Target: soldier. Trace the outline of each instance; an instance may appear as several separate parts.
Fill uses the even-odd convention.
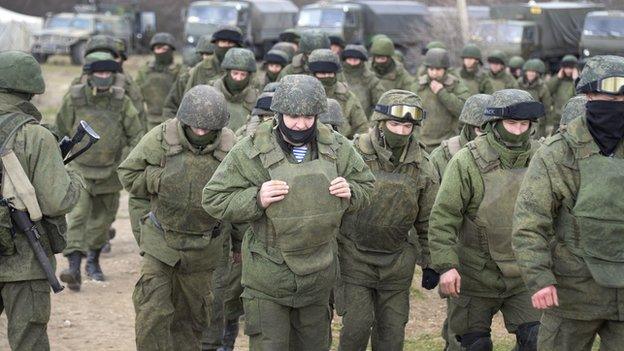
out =
[[[506,89],[493,94],[491,103],[485,110],[485,134],[470,142],[451,159],[446,169],[430,216],[429,239],[432,267],[442,274],[440,278],[440,293],[444,296],[450,297],[448,315],[451,336],[456,334],[463,350],[493,350],[490,334],[492,318],[498,311],[502,312],[507,330],[516,335],[518,351],[536,350],[536,338],[539,325],[539,312],[531,307],[530,296],[522,280],[511,246],[511,220],[518,189],[536,145],[530,138],[532,122],[544,115],[543,105],[537,102],[526,92],[514,89]]]
[[[422,99],[424,108],[428,116],[423,122],[420,131],[420,141],[425,144],[426,151],[430,152],[444,140],[458,134],[458,118],[465,102],[469,95],[468,90],[460,78],[448,73],[450,62],[449,52],[444,49],[434,48],[427,52],[424,63],[427,68],[427,73],[419,77],[419,81],[414,83],[411,89]]]
[[[252,85],[253,75],[256,70],[255,56],[250,50],[241,48],[234,48],[229,50],[222,62],[222,68],[226,73],[223,77],[211,83],[216,90],[222,93],[226,99],[230,116],[228,127],[232,130],[237,130],[246,124],[248,115],[250,115],[259,94],[258,90]]]
[[[513,245],[520,269],[535,308],[543,311],[538,339],[540,350],[591,350],[596,336],[600,335],[600,350],[620,350],[624,342],[624,328],[620,295],[624,286],[622,259],[624,248],[622,215],[624,208],[621,195],[624,190],[624,121],[622,117],[624,109],[624,58],[617,56],[597,56],[588,60],[577,84],[577,91],[586,95],[588,101],[585,110],[575,117],[562,117],[570,121],[564,131],[546,140],[544,145],[534,156],[518,195],[513,223]]]
[[[222,230],[222,223],[205,212],[201,206],[201,189],[208,181],[235,142],[234,132],[224,127],[228,121],[227,105],[222,95],[212,87],[201,84],[188,91],[184,96],[176,117],[154,128],[144,137],[119,167],[119,176],[126,190],[139,197],[151,197],[151,212],[142,222],[142,228],[139,242],[143,257],[140,277],[134,289],[133,298],[136,314],[136,345],[138,350],[199,350],[201,333],[208,323],[211,301],[210,285],[212,272],[219,260],[223,243],[219,236]]]
[[[518,88],[518,84],[516,78],[506,71],[505,66],[507,62],[507,57],[505,53],[499,50],[494,50],[487,58],[487,60],[489,67],[488,75],[492,83],[494,91],[505,89],[514,89]]]
[[[469,142],[473,140],[484,133],[481,127],[485,124],[483,112],[491,100],[491,95],[483,94],[476,94],[467,99],[461,112],[459,118],[459,122],[462,127],[460,134],[443,141],[438,147],[431,152],[430,159],[432,165],[441,179],[444,173],[446,167],[451,158]]]
[[[508,70],[508,71],[516,80],[520,78],[523,74],[522,68],[525,62],[525,60],[520,56],[513,56],[509,59]]]
[[[368,58],[368,54],[364,46],[349,44],[342,53],[342,64],[344,76],[349,88],[357,97],[368,119],[371,118],[373,106],[379,99],[386,90],[379,79],[367,64]]]
[[[254,107],[251,112],[246,124],[236,132],[237,136],[241,139],[246,136],[252,136],[260,124],[272,119],[274,115],[274,112],[270,110],[270,107],[274,93],[275,92],[264,92],[259,95]]]
[[[578,59],[572,55],[565,55],[561,62],[561,66],[557,74],[551,77],[546,83],[553,100],[553,104],[554,114],[557,119],[561,118],[563,106],[575,95],[575,82],[579,75],[578,67]]]
[[[342,319],[339,350],[365,350],[370,336],[373,350],[403,350],[405,324],[409,321],[409,296],[416,262],[423,268],[422,286],[432,290],[437,284],[439,275],[428,267],[429,255],[427,238],[429,214],[438,188],[438,179],[414,130],[422,121],[425,114],[419,96],[408,91],[390,90],[383,95],[375,107],[372,119],[375,124],[369,133],[356,136],[353,143],[375,176],[376,182],[371,198],[375,199],[374,203],[356,212],[349,212],[343,219],[338,240],[338,250],[340,261],[341,283],[336,292],[337,310]],[[423,255],[418,255],[419,245]]]
[[[554,117],[552,113],[552,98],[548,89],[545,83],[541,78],[546,72],[546,67],[543,61],[539,59],[528,59],[523,66],[523,77],[519,78],[518,81],[519,89],[524,90],[530,93],[536,101],[541,102],[544,106],[546,113],[546,119],[541,121],[540,122],[536,131],[537,137],[544,137],[549,135],[559,124],[559,120]]]
[[[341,105],[344,118],[344,122],[337,131],[351,140],[356,133],[365,133],[368,129],[368,121],[364,112],[360,105],[359,101],[355,94],[349,90],[349,86],[345,83],[338,81],[337,73],[341,70],[341,66],[339,57],[329,49],[318,49],[313,51],[309,57],[308,68],[316,78],[320,80],[325,90],[326,97],[337,100]]]
[[[61,252],[65,244],[65,216],[77,202],[80,192],[81,180],[77,173],[65,169],[54,135],[40,124],[42,115],[30,101],[34,95],[44,93],[45,85],[39,65],[31,55],[15,51],[5,51],[0,54],[0,139],[3,159],[10,152],[14,155],[33,188],[43,217],[38,226],[41,234],[39,239],[52,266],[56,263],[54,254]],[[5,311],[8,324],[6,336],[11,349],[17,351],[50,350],[47,332],[47,325],[50,315],[50,287],[25,234],[16,228],[5,205],[0,208],[0,313]],[[2,185],[2,197],[10,197],[5,180]],[[8,177],[6,163],[2,170],[3,177]]]
[[[283,42],[278,42],[272,46],[271,50],[278,50],[283,52],[287,54],[288,58],[288,64],[290,64],[293,58],[296,54],[297,52],[295,48],[293,47],[291,43]]]
[[[278,80],[280,80],[287,75],[294,74],[310,74],[307,64],[308,57],[315,49],[329,49],[330,45],[330,41],[325,33],[318,31],[309,31],[301,34],[301,38],[299,44],[299,53],[293,57],[292,62],[281,71]]]
[[[71,135],[80,120],[86,120],[101,136],[101,140],[90,150],[71,164],[84,178],[85,187],[81,192],[78,204],[67,217],[68,225],[67,236],[68,242],[63,254],[68,258],[69,268],[62,271],[60,278],[74,291],[80,291],[81,279],[80,268],[82,257],[88,254],[86,268],[87,275],[95,280],[102,281],[104,277],[99,262],[100,251],[108,238],[108,231],[115,218],[119,202],[119,192],[122,188],[115,172],[116,168],[122,160],[122,153],[125,147],[133,148],[144,134],[143,126],[136,110],[122,88],[112,85],[119,66],[110,54],[102,52],[95,52],[86,56],[85,70],[87,74],[87,82],[71,86],[56,117],[56,126],[61,135]]]
[[[157,33],[151,38],[150,47],[154,56],[154,60],[147,63],[139,70],[136,81],[140,88],[147,107],[147,131],[166,120],[163,117],[163,104],[171,88],[177,79],[179,74],[182,69],[182,64],[174,64],[175,39],[170,33]]]
[[[371,67],[386,89],[391,89],[408,90],[413,82],[413,78],[407,71],[400,62],[397,62],[393,56],[395,53],[394,44],[391,39],[384,37],[379,37],[373,41],[370,49],[370,53],[373,57],[373,61],[371,63]]]
[[[284,67],[288,65],[290,60],[288,54],[280,50],[270,49],[265,55],[263,59],[262,70],[261,74],[257,75],[256,79],[257,83],[255,85],[260,89],[264,88],[265,85],[269,83],[276,82],[280,73]]]
[[[183,49],[182,54],[182,58],[183,64],[185,69],[189,69],[193,67],[200,62],[203,58],[202,54],[198,52],[197,52],[195,47],[187,47]]]
[[[294,51],[298,51],[300,43],[302,36],[295,28],[289,28],[280,33],[278,38],[280,42],[284,42],[288,43],[293,47]]]
[[[333,52],[340,57],[344,49],[345,49],[346,43],[344,39],[341,35],[329,35],[328,37],[330,41],[330,48],[332,52]]]
[[[336,132],[343,125],[344,121],[344,117],[342,113],[342,108],[339,102],[335,99],[327,98],[327,111],[318,115],[318,121],[332,128]]]
[[[470,95],[481,94],[492,94],[494,89],[486,71],[485,73],[481,68],[482,60],[481,50],[474,44],[467,44],[462,50],[461,56],[462,60],[462,67],[456,70],[456,75],[461,78],[468,89]]]
[[[242,267],[243,301],[245,313],[245,334],[250,336],[250,350],[328,350],[330,325],[329,297],[338,275],[338,263],[335,248],[338,229],[345,211],[356,211],[369,203],[374,177],[348,140],[316,120],[318,115],[326,111],[326,97],[321,83],[313,77],[302,75],[289,75],[282,80],[274,95],[271,108],[276,114],[275,122],[261,124],[254,135],[239,142],[228,155],[204,189],[203,204],[208,213],[222,220],[252,223],[242,242]]]
[[[444,43],[440,41],[434,40],[435,41],[431,41],[423,48],[422,49],[421,54],[422,56],[426,56],[427,52],[432,49],[444,49],[448,51],[447,47]],[[423,62],[417,69],[417,76],[419,77],[427,73],[427,68],[425,64]]]
[[[581,95],[577,95],[570,99],[564,106],[562,112],[562,117],[560,120],[559,126],[556,132],[560,133],[565,129],[570,122],[580,116],[585,115],[585,107],[588,100],[587,99],[586,95],[582,94]]]

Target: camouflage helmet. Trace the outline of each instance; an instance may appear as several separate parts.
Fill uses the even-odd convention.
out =
[[[153,50],[155,45],[166,45],[170,46],[173,50],[176,50],[175,43],[175,38],[170,33],[164,32],[160,32],[153,35],[151,39],[149,45],[151,50],[152,49]]]
[[[576,67],[578,64],[578,60],[576,56],[572,55],[566,55],[562,58],[561,62],[561,66],[574,67]]]
[[[327,111],[323,113],[319,114],[319,122],[335,127],[341,126],[344,122],[344,116],[343,118],[342,108],[339,102],[335,99],[327,98]]]
[[[391,39],[385,34],[375,34],[369,38],[367,45],[369,52],[371,47],[374,42],[375,41],[382,38]]]
[[[327,98],[323,86],[319,80],[313,77],[306,75],[289,75],[280,80],[280,84],[277,88],[274,96],[272,100],[271,109],[275,112],[295,116],[307,116],[318,115],[327,111]]]
[[[290,62],[290,58],[288,54],[283,51],[275,49],[270,49],[265,55],[263,59],[265,63],[271,63],[278,64],[282,66],[286,66]]]
[[[422,111],[423,107],[420,97],[415,93],[405,90],[391,89],[393,90],[386,91],[380,98],[376,105],[371,118],[372,122],[373,121],[398,120],[404,122],[411,122],[415,124],[421,124],[421,120],[414,116],[409,117],[406,119],[396,118],[388,114],[378,111],[378,106],[386,106],[403,105],[414,106],[418,108]]]
[[[344,49],[346,45],[346,43],[343,37],[340,35],[332,34],[334,35],[329,35],[328,38],[330,41],[330,45],[336,45]]]
[[[243,44],[243,34],[240,28],[236,26],[230,25],[220,25],[216,30],[211,37],[211,42],[214,43],[219,40],[224,40],[234,42],[237,46],[241,47]]]
[[[368,53],[365,47],[361,45],[350,44],[345,47],[341,54],[343,60],[346,60],[348,58],[355,58],[359,59],[363,61],[367,61],[368,59]]]
[[[259,95],[253,108],[251,112],[252,115],[259,116],[274,115],[274,112],[270,108],[273,96],[274,96],[274,92],[264,92]]]
[[[330,43],[329,39],[325,33],[318,31],[307,31],[301,34],[299,44],[299,52],[305,54],[303,55],[309,56],[314,50],[319,49],[330,49]]]
[[[280,84],[280,82],[273,82],[266,84],[263,89],[263,92],[275,92],[277,88]]]
[[[283,42],[293,43],[298,44],[300,40],[301,36],[298,31],[294,28],[290,28],[285,30],[279,34],[279,40]]]
[[[341,64],[338,55],[329,49],[316,49],[309,55],[308,62],[308,66],[309,70],[313,73],[322,72],[338,72],[341,68]]]
[[[393,41],[389,38],[385,37],[380,37],[375,39],[372,44],[370,50],[371,55],[376,56],[384,56],[391,57],[395,54],[395,49]]]
[[[546,67],[544,63],[541,59],[535,58],[526,61],[522,68],[523,71],[534,71],[542,75],[546,73]]]
[[[287,54],[288,56],[288,61],[290,62],[295,54],[296,54],[296,50],[292,43],[286,42],[278,42],[272,46],[271,50],[279,50]]]
[[[430,50],[435,48],[440,49],[447,49],[446,45],[443,42],[439,41],[431,41],[423,48],[422,53],[424,56]]]
[[[564,127],[562,126],[569,124],[573,120],[586,114],[586,104],[588,100],[585,94],[581,94],[573,97],[567,101],[562,110],[561,119],[560,118],[559,128]]]
[[[477,45],[473,44],[468,44],[463,47],[461,54],[461,58],[472,58],[481,61],[482,57],[482,54],[480,49]]]
[[[128,57],[127,50],[127,46],[126,41],[120,38],[115,38],[115,44],[117,48],[117,51],[124,62]]]
[[[428,50],[426,54],[424,63],[425,67],[432,68],[442,68],[447,69],[450,65],[450,59],[449,52],[445,49],[437,48],[433,48]]]
[[[464,124],[470,125],[476,127],[481,127],[485,122],[484,112],[486,107],[490,106],[492,101],[492,95],[484,94],[477,94],[472,96],[467,99],[461,112],[459,117],[459,121]]]
[[[598,92],[597,88],[598,88],[597,84],[591,84],[610,77],[624,77],[624,58],[619,56],[609,55],[605,55],[603,56],[595,56],[587,60],[587,61],[580,75],[580,78],[577,84],[577,92],[581,93]]]
[[[503,51],[499,50],[494,50],[488,55],[487,60],[489,62],[499,63],[505,65],[507,65],[507,56]]]
[[[199,39],[197,43],[196,49],[195,49],[197,53],[202,54],[210,54],[214,53],[214,43],[213,45],[211,41],[213,36],[209,35],[202,35]]]
[[[84,56],[86,56],[93,52],[100,51],[105,51],[109,52],[116,57],[120,57],[119,48],[115,40],[112,36],[106,35],[95,35],[90,37],[86,43]]]
[[[525,63],[525,59],[520,56],[514,56],[509,59],[509,62],[508,66],[512,69],[522,69],[522,68]]]
[[[40,66],[32,55],[18,51],[5,51],[0,53],[0,89],[17,92],[32,94],[43,94],[45,90],[45,84]]]
[[[223,94],[211,86],[205,85],[197,85],[186,92],[183,97],[178,110],[176,116],[182,123],[191,127],[209,130],[220,130],[228,124],[230,117],[227,108],[227,103]]]
[[[85,63],[83,67],[83,71],[88,74],[95,72],[118,72],[120,69],[119,64],[110,53],[106,52],[97,51],[87,55],[85,58]]]
[[[517,89],[503,89],[492,94],[492,97],[489,104],[484,110],[484,124],[490,122],[506,119],[527,120],[535,120],[545,115],[544,105],[536,101],[531,94],[526,91]]]
[[[250,72],[255,72],[257,68],[256,66],[255,57],[254,53],[248,49],[242,48],[232,48],[226,53],[221,64],[221,68],[225,70],[238,70]]]

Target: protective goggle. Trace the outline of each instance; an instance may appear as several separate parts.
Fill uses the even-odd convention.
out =
[[[577,88],[578,92],[584,93],[595,92],[614,95],[619,95],[624,94],[624,77],[616,76],[614,77],[608,77],[597,81],[591,82],[585,85]]]
[[[426,118],[426,112],[421,108],[417,106],[409,105],[384,105],[376,104],[374,110],[375,111],[384,114],[399,120],[407,119],[416,122],[420,122]]]
[[[545,116],[545,109],[543,104],[535,101],[528,102],[523,102],[501,108],[487,107],[484,112],[484,115],[490,117],[501,117],[505,119],[528,120],[535,120],[541,117]]]

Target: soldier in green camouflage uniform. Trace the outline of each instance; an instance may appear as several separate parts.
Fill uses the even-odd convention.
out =
[[[86,271],[89,276],[96,280],[105,280],[99,264],[99,257],[101,249],[108,239],[108,231],[115,218],[119,202],[119,192],[122,188],[115,170],[121,161],[124,148],[135,146],[144,134],[144,128],[132,103],[122,88],[113,85],[118,66],[109,53],[95,52],[86,56],[85,70],[88,74],[87,83],[73,85],[64,99],[56,118],[56,126],[61,135],[72,135],[80,120],[86,120],[100,135],[102,139],[87,152],[70,165],[84,177],[85,188],[81,192],[79,203],[68,216],[68,244],[63,253],[69,260],[70,267],[61,273],[61,280],[67,282],[71,290],[79,290],[81,282],[80,267],[82,257],[88,253]]]
[[[517,193],[532,155],[538,145],[530,139],[531,123],[544,114],[543,106],[524,91],[513,89],[506,89],[493,94],[491,103],[485,110],[485,134],[470,142],[451,159],[446,169],[430,216],[429,239],[432,267],[442,274],[440,278],[440,291],[442,296],[450,296],[448,316],[451,335],[457,335],[463,349],[470,351],[492,351],[491,328],[492,318],[498,311],[502,312],[507,330],[516,335],[516,351],[536,351],[539,312],[531,307],[530,296],[520,276],[520,272],[511,247],[511,220]]]
[[[420,99],[416,94],[407,91],[391,90],[382,95],[376,106],[372,119],[376,125],[366,134],[359,135],[354,139],[353,144],[375,176],[375,187],[371,197],[376,200],[371,205],[346,215],[343,219],[340,231],[338,251],[340,262],[341,282],[336,293],[336,306],[338,314],[342,316],[342,324],[339,349],[345,351],[365,350],[370,338],[373,350],[403,350],[405,326],[409,319],[409,296],[416,263],[423,268],[422,286],[429,290],[435,288],[439,277],[436,272],[429,268],[429,255],[427,238],[429,214],[438,188],[438,178],[414,130],[424,116]]]
[[[422,100],[427,116],[420,128],[420,141],[425,144],[425,148],[429,152],[438,146],[444,140],[458,134],[458,119],[466,99],[470,96],[467,88],[460,78],[448,73],[450,62],[449,53],[444,49],[433,48],[427,52],[424,63],[427,67],[427,73],[419,77],[418,81],[413,84],[411,91],[417,93]]]
[[[525,60],[520,56],[513,56],[509,59],[508,64],[508,68],[507,66],[508,71],[516,80],[522,77],[523,73],[522,68],[525,62]]]
[[[45,86],[39,65],[31,55],[15,51],[5,51],[0,54],[0,140],[3,152],[12,150],[35,190],[35,194],[43,215],[39,228],[42,234],[39,238],[52,266],[56,266],[54,254],[61,252],[65,244],[65,216],[78,201],[81,184],[78,174],[65,168],[55,139],[52,133],[40,125],[42,115],[30,101],[34,94],[43,94]],[[47,333],[47,325],[50,315],[50,287],[24,233],[13,227],[8,208],[3,206],[0,211],[0,313],[4,312],[8,322],[6,335],[10,348],[15,351],[46,351],[50,349]],[[3,195],[7,195],[3,186]]]
[[[486,72],[482,70],[481,66],[482,64],[482,59],[481,50],[474,44],[467,44],[462,50],[461,56],[462,60],[462,64],[461,68],[456,69],[454,73],[463,80],[464,83],[467,87],[470,95],[481,94],[490,94],[494,92],[494,89],[490,80]]]
[[[379,100],[381,96],[386,90],[380,80],[370,68],[367,64],[368,58],[368,53],[364,46],[351,44],[347,45],[341,56],[342,62],[343,73],[350,90],[356,95],[368,119],[371,117],[374,104]]]
[[[328,36],[328,37],[330,41],[330,50],[340,57],[342,53],[346,46],[346,43],[342,35],[338,34],[332,34]]]
[[[290,63],[289,55],[285,52],[280,50],[272,49],[265,54],[263,61],[261,73],[256,76],[256,86],[260,89],[264,88],[265,85],[277,81],[279,75],[283,68]]]
[[[565,130],[565,128],[570,122],[578,117],[585,115],[585,106],[587,102],[587,97],[583,94],[577,95],[570,99],[564,106],[562,111],[562,115],[557,132],[561,132]]]
[[[572,55],[565,55],[561,62],[561,67],[557,74],[552,76],[546,83],[552,97],[553,101],[554,114],[557,119],[561,118],[563,106],[567,103],[567,101],[575,95],[575,81],[578,77],[579,73],[577,68],[578,64],[578,59]]]
[[[546,72],[546,67],[543,61],[539,59],[528,59],[523,66],[523,76],[518,79],[518,88],[526,91],[530,93],[536,101],[541,102],[544,106],[546,113],[546,119],[542,120],[537,128],[537,137],[544,137],[550,134],[559,124],[559,119],[554,116],[552,112],[552,98],[548,88],[542,77]]]
[[[622,214],[624,210],[621,195],[624,189],[624,91],[622,84],[624,77],[624,58],[617,56],[597,56],[588,60],[580,76],[576,91],[586,95],[588,100],[585,111],[577,111],[578,116],[564,118],[570,121],[562,132],[548,139],[532,159],[517,199],[513,223],[513,247],[525,282],[535,308],[543,310],[538,340],[540,350],[591,350],[597,335],[600,335],[600,350],[610,351],[621,350],[624,343],[624,316],[621,296],[624,292],[624,246]]]
[[[296,54],[297,52],[292,43],[282,42],[278,42],[272,46],[271,50],[278,50],[283,52],[287,54],[288,58],[288,63],[290,64],[292,60],[292,59]]]
[[[487,57],[487,61],[489,66],[488,76],[491,80],[494,91],[498,91],[504,89],[513,89],[518,88],[518,84],[516,78],[512,75],[506,71],[505,67],[507,63],[507,55],[503,52],[499,50],[495,50]]]
[[[304,75],[291,75],[283,78],[273,98],[271,108],[276,114],[275,123],[262,123],[252,137],[248,137],[236,144],[204,189],[203,204],[208,213],[223,220],[241,223],[251,222],[242,242],[242,268],[243,300],[245,312],[245,333],[250,336],[250,350],[328,350],[331,314],[328,304],[330,293],[336,282],[339,270],[336,252],[336,237],[344,213],[358,210],[369,203],[374,177],[362,159],[346,138],[317,121],[317,115],[326,111],[326,97],[321,83],[314,78]]]
[[[421,54],[424,58],[425,57],[428,51],[432,49],[443,49],[448,50],[447,46],[443,42],[435,40],[428,42],[424,48],[422,48]],[[427,73],[427,68],[423,61],[423,63],[417,68],[417,77],[419,77]]]
[[[154,60],[147,63],[139,70],[136,80],[137,85],[139,86],[147,108],[147,131],[166,120],[163,117],[163,105],[168,93],[178,77],[183,65],[174,63],[175,39],[170,33],[157,33],[152,38],[150,42],[150,47],[154,55]]]
[[[253,84],[253,75],[256,71],[255,55],[250,50],[241,48],[234,48],[229,50],[222,62],[221,66],[225,73],[223,77],[211,83],[215,88],[225,96],[228,106],[228,111],[231,116],[227,127],[233,130],[237,130],[244,126],[253,108],[259,94],[259,92]]]
[[[299,44],[299,53],[292,58],[292,62],[281,71],[278,80],[280,80],[287,75],[296,74],[310,74],[307,64],[308,57],[315,49],[329,49],[330,45],[329,39],[325,33],[318,31],[309,31],[301,34],[301,38]]]
[[[274,112],[270,110],[270,106],[274,92],[262,92],[259,96],[251,112],[251,114],[247,120],[247,123],[236,132],[237,136],[241,139],[246,136],[252,136],[255,132],[260,124],[270,120],[274,118]]]
[[[225,127],[229,118],[226,103],[222,95],[213,88],[204,84],[190,89],[184,96],[176,118],[165,122],[150,131],[139,143],[120,166],[118,172],[125,189],[136,196],[151,198],[151,212],[143,219],[139,244],[143,257],[140,277],[134,289],[133,298],[136,315],[136,344],[138,350],[199,350],[201,332],[208,324],[212,300],[210,290],[212,272],[220,258],[223,242],[221,235],[223,223],[203,211],[201,204],[201,191],[235,142],[234,133]]]
[[[408,90],[413,82],[413,78],[400,62],[399,62],[394,58],[395,50],[393,41],[387,37],[377,37],[372,43],[370,50],[370,54],[373,58],[371,64],[372,69],[376,75],[381,81],[382,85],[387,89],[391,89]]]
[[[345,83],[338,81],[338,74],[341,69],[340,58],[329,49],[318,49],[313,51],[309,57],[308,67],[315,77],[320,80],[325,89],[325,93],[328,98],[332,98],[338,101],[341,105],[344,122],[338,129],[340,133],[350,139],[357,133],[365,133],[368,129],[368,121],[358,99],[353,92],[349,91],[349,86]]]

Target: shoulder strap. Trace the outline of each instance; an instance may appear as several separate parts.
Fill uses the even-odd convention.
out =
[[[450,153],[451,157],[455,155],[459,150],[461,150],[460,136],[455,136],[447,140],[446,144]]]
[[[220,144],[214,152],[213,156],[219,160],[219,161],[223,161],[228,152],[232,149],[236,141],[236,136],[234,132],[228,128],[223,128],[221,132],[220,140]]]
[[[347,95],[349,91],[347,86],[345,83],[341,82],[337,82],[336,84],[336,88],[335,92],[338,94],[345,95]]]
[[[125,95],[125,91],[124,89],[117,86],[112,86],[111,89],[112,96],[111,107],[112,107],[117,111],[121,110],[123,107],[124,99]]]
[[[466,146],[469,150],[481,172],[486,173],[496,169],[500,166],[500,162],[497,158],[492,160],[486,153],[484,148],[489,147],[480,139],[482,138],[478,138],[473,141],[468,143]]]
[[[37,123],[37,120],[33,117],[22,113],[14,112],[3,115],[0,119],[0,137],[1,145],[0,154],[6,150],[11,150],[13,146],[12,143],[14,137],[18,130],[26,124],[29,123]]]
[[[82,83],[78,84],[76,84],[70,87],[70,94],[72,101],[72,103],[76,106],[86,106],[87,104],[87,97],[85,92],[85,88],[86,84]]]
[[[177,118],[173,118],[165,122],[164,127],[164,140],[167,147],[166,156],[171,156],[180,153],[183,149],[181,145],[177,128],[179,121]]]

